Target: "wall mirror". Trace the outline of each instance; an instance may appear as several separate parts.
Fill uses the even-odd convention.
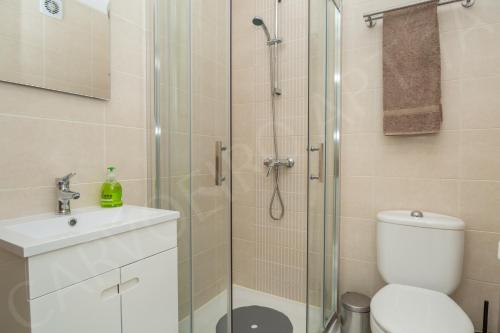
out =
[[[109,0],[0,0],[1,5],[0,18],[0,80],[20,84],[102,99],[110,99],[110,31]]]

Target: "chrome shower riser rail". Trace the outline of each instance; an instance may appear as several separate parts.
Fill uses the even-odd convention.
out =
[[[279,19],[279,4],[282,0],[275,0],[274,11],[275,9],[275,30],[272,37],[262,17],[255,16],[252,21],[253,24],[262,28],[266,36],[267,40],[266,44],[269,48],[270,68],[270,84],[271,104],[273,143],[274,156],[264,160],[264,164],[267,168],[267,177],[272,174],[273,182],[273,191],[269,205],[269,214],[272,220],[280,220],[284,217],[285,211],[284,202],[281,193],[279,181],[281,168],[285,167],[290,168],[295,164],[294,160],[290,158],[280,160],[278,147],[276,121],[276,98],[280,97],[282,92],[278,85],[279,79],[279,71],[278,62],[279,58],[278,51],[279,46],[282,42],[282,39],[278,37]],[[274,215],[277,211],[273,208],[277,199],[279,207],[278,215]]]

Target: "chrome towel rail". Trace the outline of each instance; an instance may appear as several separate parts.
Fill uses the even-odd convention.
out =
[[[437,0],[431,0],[429,1],[425,1],[394,8],[388,9],[382,11],[365,14],[363,16],[364,20],[370,28],[374,27],[376,24],[375,20],[380,20],[384,18],[384,13],[392,12],[398,10],[411,7],[418,5],[430,3]],[[454,3],[461,2],[464,8],[470,8],[475,4],[475,0],[443,0],[438,2],[438,6],[446,5]]]

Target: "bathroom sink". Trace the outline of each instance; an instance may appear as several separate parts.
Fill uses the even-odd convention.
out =
[[[106,237],[110,237],[118,234],[170,221],[176,221],[179,217],[179,212],[132,206],[125,206],[118,208],[106,208],[94,207],[76,210],[71,215],[63,216],[52,214],[47,214],[17,219],[0,221],[0,247],[22,257],[28,257],[90,241]]]

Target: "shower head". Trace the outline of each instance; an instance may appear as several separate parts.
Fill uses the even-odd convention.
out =
[[[252,19],[252,23],[256,26],[261,26],[263,30],[266,35],[268,41],[272,40],[268,29],[262,17],[257,16]]]
[[[262,20],[264,19],[258,16],[257,16],[253,18],[252,23],[256,26],[258,26],[265,25],[264,21]]]

